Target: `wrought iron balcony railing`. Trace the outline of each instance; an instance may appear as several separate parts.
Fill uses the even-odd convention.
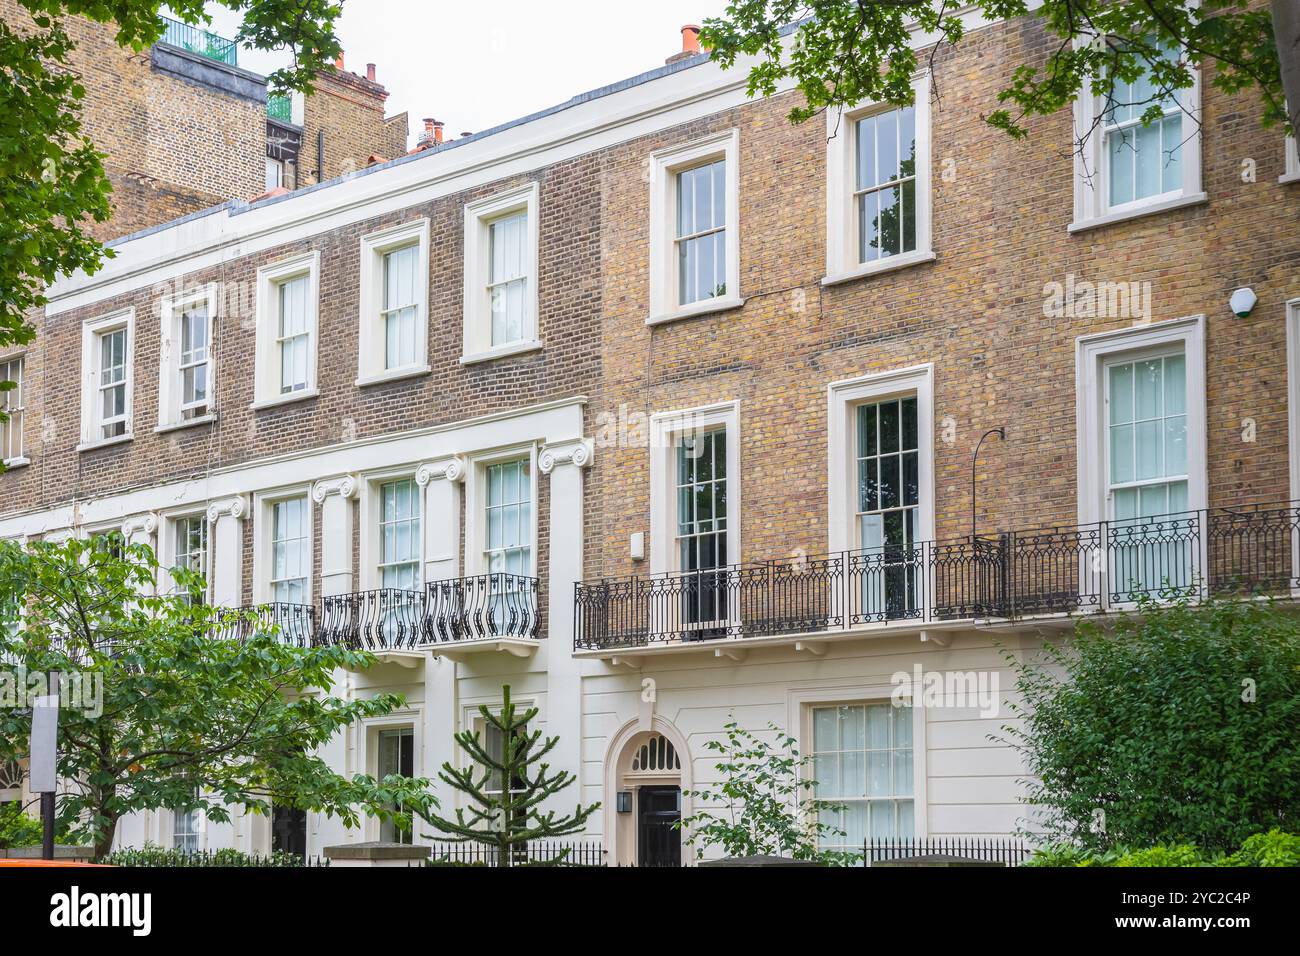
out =
[[[238,45],[236,41],[219,36],[194,25],[165,17],[161,17],[165,26],[161,41],[218,62],[234,66],[238,66]]]
[[[895,622],[927,623],[983,619],[1007,620],[1131,607],[1141,600],[1201,599],[1210,595],[1289,592],[1300,587],[1300,504],[1290,503],[1204,510],[1075,526],[1034,529],[936,543],[926,542],[650,576],[633,576],[578,583],[575,594],[575,648],[592,650],[719,639],[831,632]]]
[[[539,638],[540,618],[538,610],[538,582],[536,578],[504,573],[490,573],[475,576],[430,582],[426,585],[424,623],[426,643],[437,643],[504,638]]]
[[[314,645],[316,638],[316,610],[313,605],[279,602],[246,606],[222,615],[217,637],[242,641],[256,633],[274,631],[280,642],[293,647],[306,648]]]
[[[388,650],[413,649],[420,644],[423,631],[424,604],[420,591],[385,588],[324,597],[318,639],[323,643],[368,650]]]

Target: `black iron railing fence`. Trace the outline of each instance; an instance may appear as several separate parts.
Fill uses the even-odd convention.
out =
[[[943,837],[868,840],[864,842],[862,856],[865,867],[883,861],[922,857],[947,857],[997,863],[1009,867],[1020,866],[1032,853],[1032,849],[1022,840],[1010,838]]]
[[[589,867],[598,867],[606,865],[605,851],[599,842],[554,840],[535,840],[514,847],[504,853],[497,847],[479,843],[442,841],[434,842],[427,866],[528,866],[547,865]],[[508,854],[509,860],[502,859]]]
[[[829,632],[896,622],[932,623],[962,620],[1016,620],[1028,617],[1125,608],[1141,600],[1202,599],[1214,595],[1288,592],[1300,586],[1300,503],[1250,505],[1010,532],[938,542],[920,542],[658,575],[609,578],[579,583],[575,591],[575,648],[594,649],[644,646],[664,643]]]
[[[273,632],[281,643],[296,647],[308,647],[313,644],[316,632],[316,611],[314,605],[282,602],[272,602],[265,604],[242,607],[220,615],[217,637],[242,641],[259,632]]]
[[[319,642],[372,650],[397,650],[436,644],[503,638],[538,639],[541,635],[537,579],[513,574],[493,573],[430,582],[421,590],[380,589],[323,597],[321,623],[316,633]]]

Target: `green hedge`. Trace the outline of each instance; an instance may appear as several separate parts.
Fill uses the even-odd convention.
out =
[[[232,849],[222,849],[214,851],[190,852],[153,846],[148,846],[142,849],[119,850],[108,855],[103,861],[110,865],[126,867],[252,867],[297,868],[312,866],[328,866],[328,861],[315,858],[305,859],[297,855],[279,852],[251,855]]]
[[[1228,855],[1211,853],[1189,844],[1162,845],[1143,849],[1116,848],[1103,853],[1092,853],[1076,847],[1060,845],[1038,851],[1023,865],[1051,867],[1076,866],[1130,867],[1300,867],[1300,836],[1275,828],[1265,833],[1258,833],[1246,839],[1237,851]]]

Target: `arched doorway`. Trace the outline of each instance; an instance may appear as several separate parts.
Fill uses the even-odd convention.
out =
[[[690,788],[690,761],[680,734],[666,721],[655,717],[649,730],[642,729],[640,721],[629,724],[612,740],[606,776],[606,843],[612,863],[625,866],[666,867],[680,866],[686,855],[681,832],[676,825],[689,811],[689,798],[682,792]]]

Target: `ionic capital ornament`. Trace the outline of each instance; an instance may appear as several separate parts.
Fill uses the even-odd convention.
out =
[[[459,455],[449,457],[422,464],[416,472],[416,482],[420,487],[424,487],[434,480],[445,480],[456,483],[464,478],[466,470],[465,462]]]
[[[238,495],[212,502],[207,509],[207,517],[210,524],[215,524],[220,517],[227,515],[237,520],[241,519],[248,514],[249,506],[246,497],[242,495]]]
[[[581,469],[590,465],[594,452],[594,442],[590,439],[579,439],[571,441],[544,445],[538,459],[538,469],[545,475],[550,475],[557,464],[571,464]]]
[[[328,496],[337,495],[346,500],[351,498],[356,494],[358,486],[358,479],[353,475],[344,475],[336,477],[317,481],[312,487],[311,496],[318,505],[323,503]]]

